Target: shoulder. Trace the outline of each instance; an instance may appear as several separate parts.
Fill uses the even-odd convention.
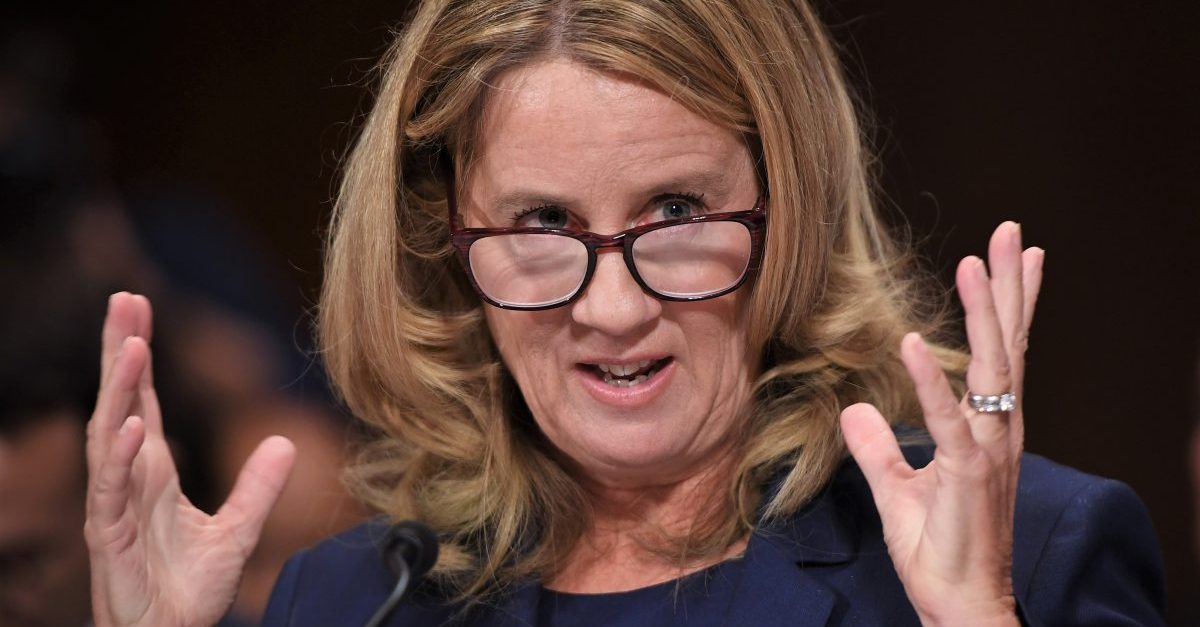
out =
[[[1032,454],[1022,456],[1014,522],[1013,573],[1014,593],[1031,624],[1085,624],[1097,620],[1112,620],[1119,624],[1161,624],[1165,603],[1162,557],[1148,512],[1133,490],[1123,483],[1085,473]],[[853,459],[846,461],[830,486],[843,510],[853,506],[859,519],[870,518],[860,529],[879,529],[870,489]],[[902,448],[906,458],[913,467],[923,467],[933,460],[933,445],[918,442]]]
[[[379,605],[387,596],[394,581],[382,558],[381,549],[389,527],[383,519],[377,518],[340,533],[296,554],[286,563],[275,586],[263,624],[268,626],[319,625],[362,625]]]
[[[367,622],[388,597],[396,583],[396,576],[388,569],[383,556],[383,549],[387,543],[390,524],[384,517],[378,517],[329,538],[294,555],[285,565],[276,583],[262,624],[266,627],[359,627]],[[401,624],[411,626],[446,624],[456,609],[440,601],[421,586],[416,592],[416,599],[410,596],[394,611],[388,624]]]
[[[1051,533],[1066,513],[1090,519],[1114,509],[1120,514],[1132,517],[1132,523],[1149,522],[1141,502],[1128,486],[1118,481],[1091,475],[1034,454],[1024,453],[1021,460],[1015,519],[1015,524],[1024,535],[1018,542]],[[852,458],[847,458],[837,470],[829,486],[828,495],[836,501],[839,510],[846,511],[853,508],[858,515],[876,515],[874,501],[863,473]],[[913,468],[922,468],[934,460],[934,446],[919,434],[905,433],[901,442],[908,441],[901,447],[906,460]]]
[[[275,585],[262,623],[263,627],[359,627],[367,623],[393,592],[398,577],[386,565],[383,549],[388,545],[391,523],[381,516],[334,536],[293,556],[285,565]],[[402,599],[390,613],[383,625],[413,627],[459,625],[477,625],[481,627],[506,627],[531,624],[521,618],[536,609],[536,585],[511,589],[508,596],[491,598],[485,603],[467,604],[449,599],[449,593],[424,577]]]
[[[1015,558],[1026,553],[1046,557],[1043,553],[1052,548],[1051,543],[1071,543],[1083,547],[1103,543],[1150,553],[1157,559],[1158,547],[1147,510],[1132,489],[1122,482],[1089,474],[1033,454],[1025,453],[1021,461],[1014,525]],[[905,457],[913,467],[923,467],[933,460],[933,446],[925,444],[904,446]],[[1039,563],[1024,564],[1013,573],[1020,578],[1034,575],[1038,569],[1054,565],[1043,560]],[[856,466],[848,472],[852,475],[861,475]]]
[[[1165,586],[1161,552],[1147,509],[1131,488],[1122,482],[1090,475],[1030,454],[1022,460],[1017,499],[1014,532],[1014,588],[1018,599],[1031,615],[1045,617],[1043,624],[1085,624],[1101,620],[1122,624],[1161,625],[1165,606]]]

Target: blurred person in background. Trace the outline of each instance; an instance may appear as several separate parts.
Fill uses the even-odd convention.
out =
[[[91,283],[80,274],[63,226],[77,208],[100,197],[99,162],[85,125],[58,110],[58,94],[63,84],[60,42],[44,33],[16,30],[0,38],[0,288],[10,302],[0,312],[0,625],[7,627],[73,627],[88,624],[90,614],[88,565],[82,531],[86,482],[84,425],[95,397],[98,369],[88,362],[94,358],[94,333],[87,329],[104,315],[92,303],[109,287]]]
[[[90,615],[87,552],[82,533],[86,479],[84,426],[96,392],[97,369],[88,363],[95,337],[87,328],[103,315],[92,305],[96,294],[74,276],[51,264],[35,265],[16,253],[25,251],[6,241],[0,251],[0,290],[17,297],[0,314],[0,444],[0,625],[7,627],[69,627],[86,625]],[[33,289],[19,289],[23,282]]]
[[[89,618],[87,553],[80,530],[84,519],[82,496],[86,485],[81,422],[73,409],[50,409],[32,414],[17,415],[9,414],[0,419],[0,524],[0,626],[83,626]]]
[[[253,252],[259,249],[215,208],[216,203],[186,190],[159,190],[134,197],[133,223],[123,226],[138,242],[167,292],[168,303],[161,320],[179,380],[187,382],[186,395],[210,417],[212,455],[206,462],[216,495],[230,492],[242,464],[260,440],[272,434],[286,434],[303,453],[295,472],[265,524],[263,539],[251,556],[242,577],[232,614],[257,621],[265,610],[272,587],[285,561],[296,551],[360,520],[364,512],[340,484],[348,425],[333,409],[322,371],[306,355],[307,328],[292,321],[264,264]]]
[[[102,320],[104,295],[123,288],[152,293],[170,315],[160,329],[173,347],[160,353],[156,368],[160,392],[181,410],[166,434],[180,467],[180,481],[199,508],[211,510],[234,481],[236,470],[262,431],[287,433],[306,456],[267,525],[263,541],[248,563],[235,606],[223,626],[257,623],[282,564],[296,550],[357,520],[361,515],[338,481],[346,428],[330,404],[322,373],[296,345],[270,331],[297,327],[272,277],[248,250],[252,247],[201,193],[155,191],[125,194],[110,183],[103,130],[71,110],[64,92],[70,83],[70,49],[52,30],[14,27],[0,31],[0,287],[13,305],[0,312],[0,563],[0,627],[73,627],[89,623],[90,610],[87,556],[82,534],[86,480],[84,425],[96,394],[96,330]]]

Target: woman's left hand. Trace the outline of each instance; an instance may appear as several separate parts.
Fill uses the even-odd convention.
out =
[[[1016,406],[1009,412],[982,413],[971,408],[966,399],[956,398],[944,374],[919,335],[911,333],[902,341],[901,354],[924,412],[927,428],[936,445],[933,462],[917,470],[906,463],[891,427],[873,406],[861,403],[843,410],[841,421],[846,444],[869,482],[882,522],[889,554],[911,602],[925,625],[954,625],[1017,624],[1012,586],[1013,516],[1023,438],[1022,392],[1024,358],[1031,319],[1042,277],[1043,251],[1034,247],[1022,252],[1019,225],[1007,221],[997,228],[989,244],[987,267],[978,257],[967,257],[958,265],[956,283],[965,309],[967,334],[972,354],[966,378],[970,392],[984,395],[1015,394]]]

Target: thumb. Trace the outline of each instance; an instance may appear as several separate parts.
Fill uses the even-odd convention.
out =
[[[858,403],[844,409],[841,415],[841,425],[844,439],[850,452],[863,472],[872,491],[878,501],[879,497],[889,493],[885,485],[895,478],[913,472],[902,453],[892,428],[874,406],[866,403]]]
[[[271,436],[260,443],[243,466],[230,496],[217,513],[216,518],[228,525],[247,557],[253,551],[266,518],[285,485],[295,461],[296,451],[294,444],[284,436]]]

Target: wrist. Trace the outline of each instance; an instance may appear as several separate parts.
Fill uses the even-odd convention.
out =
[[[961,626],[978,627],[1020,627],[1021,623],[1018,617],[1015,599],[1011,596],[984,604],[973,604],[967,605],[957,604],[953,607],[916,608],[922,625],[926,627],[957,627]]]

